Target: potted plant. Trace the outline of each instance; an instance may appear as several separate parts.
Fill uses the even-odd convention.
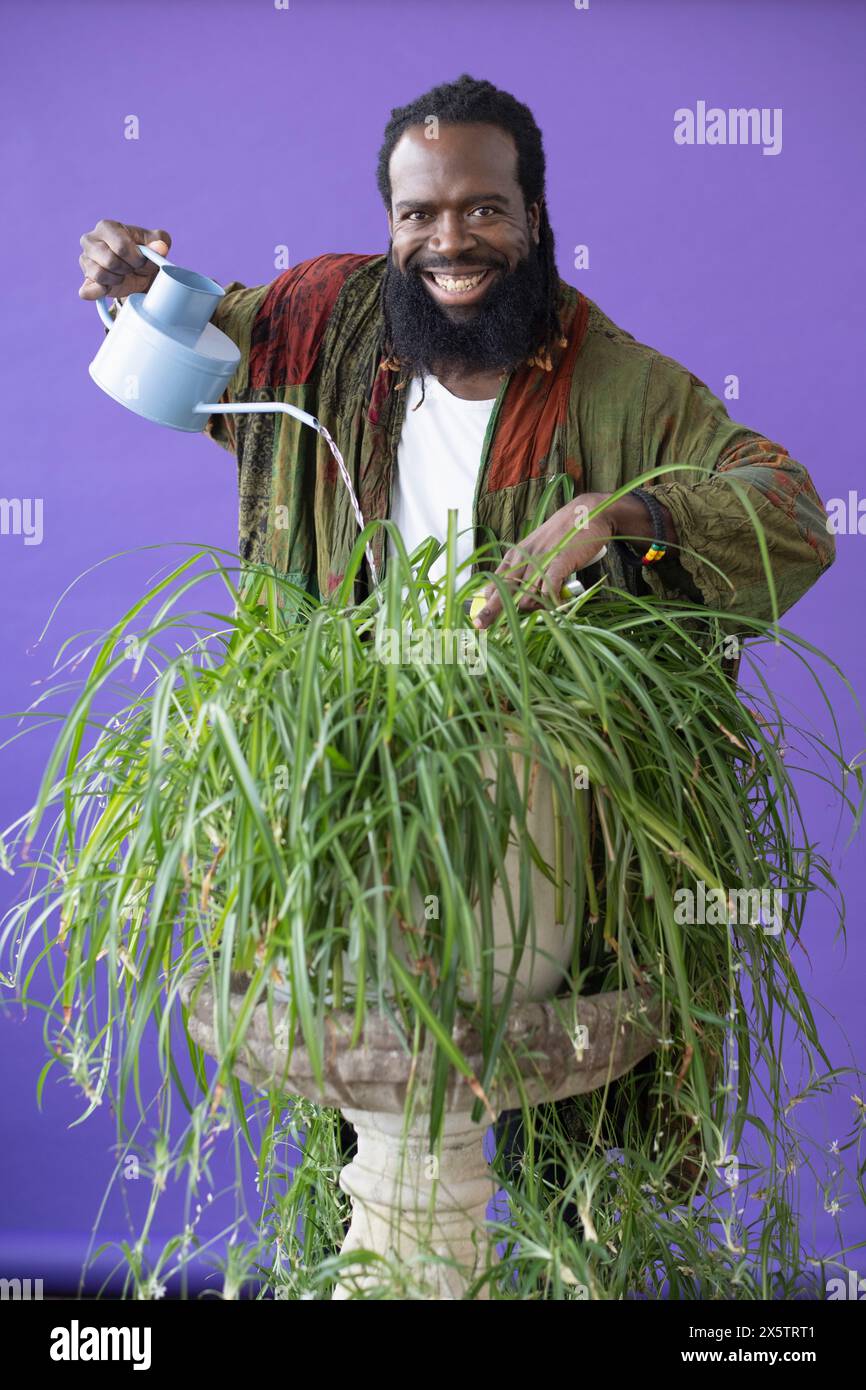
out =
[[[234,1074],[252,1018],[262,1007],[305,1047],[314,1076],[325,1078],[331,1018],[349,1009],[359,1037],[369,1017],[386,1017],[410,1056],[431,1059],[423,1105],[434,1150],[455,1072],[473,1089],[474,1119],[490,1118],[489,1095],[514,1066],[505,1025],[516,1003],[533,995],[533,970],[564,1007],[589,994],[622,990],[637,1026],[648,990],[665,1004],[665,1030],[644,1066],[563,1106],[525,1107],[526,1160],[500,1172],[511,1202],[498,1227],[504,1257],[481,1274],[486,1297],[618,1297],[635,1290],[768,1289],[775,1260],[750,1260],[742,1228],[712,1196],[741,1136],[758,1070],[764,1071],[773,1109],[762,1181],[769,1245],[784,1279],[800,1270],[784,1156],[793,1142],[774,1037],[782,1019],[818,1064],[823,1050],[790,954],[811,892],[834,881],[802,830],[797,787],[783,756],[788,727],[768,689],[744,701],[723,669],[724,615],[685,604],[660,605],[602,585],[560,607],[522,613],[505,590],[503,616],[482,647],[463,607],[488,576],[458,565],[452,528],[442,580],[430,579],[435,542],[408,558],[400,542],[381,589],[354,603],[367,527],[338,592],[321,602],[261,566],[238,577],[224,554],[197,550],[148,591],[87,654],[91,665],[58,734],[35,805],[4,837],[6,866],[35,876],[5,923],[6,984],[27,1000],[44,991],[39,965],[60,966],[45,1017],[52,1065],[67,1068],[91,1107],[110,1095],[120,1125],[138,1084],[138,1050],[153,1046],[166,1089],[180,1087],[190,1115],[182,1134],[165,1145],[147,1223],[125,1252],[130,1292],[147,1297],[197,1249],[195,1222],[159,1252],[146,1239],[168,1170],[199,1192],[217,1136],[234,1126],[256,1155],[263,1209],[224,1262],[226,1292],[254,1286],[288,1298],[330,1294],[348,1205],[337,1184],[340,1118],[334,1110],[272,1090],[261,1100],[259,1141],[250,1130],[251,1101]],[[218,1064],[209,1066],[186,1029],[192,971],[210,988]],[[181,606],[197,585],[217,577],[228,600],[226,612],[190,616]],[[423,1279],[398,1265],[383,1274],[382,1296],[423,1297]],[[846,805],[860,773],[824,743]],[[292,1184],[275,1183],[289,1135],[304,1144]],[[774,911],[735,919],[718,910],[735,892]],[[740,631],[802,650],[794,635],[743,619]],[[482,1042],[473,1067],[454,1038],[468,1019]],[[126,704],[99,712],[118,675],[133,672]],[[562,1190],[544,1179],[556,1162]]]

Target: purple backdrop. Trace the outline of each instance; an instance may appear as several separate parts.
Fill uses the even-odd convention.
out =
[[[387,246],[385,218],[374,184],[375,158],[390,108],[463,71],[490,78],[530,103],[546,136],[551,211],[562,274],[638,338],[682,361],[720,396],[731,373],[740,378],[731,416],[779,441],[808,465],[824,502],[857,488],[864,447],[854,396],[862,387],[864,159],[866,7],[850,0],[715,2],[528,0],[407,5],[396,0],[225,0],[121,6],[116,3],[2,0],[6,79],[1,95],[5,213],[3,498],[43,500],[42,543],[28,544],[9,522],[0,538],[3,651],[0,713],[23,709],[47,673],[60,636],[112,620],[158,560],[123,560],[79,584],[41,647],[35,641],[59,592],[90,565],[126,547],[178,540],[234,545],[236,496],[233,460],[209,441],[157,429],[115,406],[90,383],[86,368],[103,335],[94,308],[77,299],[79,236],[103,216],[170,230],[175,259],[222,280],[259,284],[275,278],[275,249],[287,244],[291,263],[324,251],[378,252]],[[70,1089],[49,1083],[40,1113],[34,1087],[44,1057],[39,1018],[1,1017],[3,1110],[0,1150],[0,1275],[42,1276],[58,1285],[76,1272],[113,1163],[111,1117],[103,1112],[70,1131],[79,1106]],[[862,868],[856,851],[842,859],[830,797],[810,790],[811,829],[840,874],[850,911],[850,950],[834,939],[832,910],[815,901],[798,961],[834,1062],[850,1066],[862,1043]],[[837,565],[785,621],[838,659],[857,688],[862,688],[863,649],[853,617],[865,599],[862,546],[854,524],[838,538]],[[674,140],[674,111],[707,106],[782,109],[782,149],[772,156],[757,145],[679,145]],[[808,1175],[802,1186],[802,1236],[827,1254],[866,1238],[851,1154],[838,1160],[837,1215]],[[43,737],[20,740],[0,755],[0,824],[27,808],[47,744]],[[851,1129],[854,1081],[830,1099],[801,1106],[801,1122],[822,1151]],[[805,719],[828,728],[817,694],[788,663],[778,662],[773,677]],[[863,744],[851,703],[840,701],[838,713],[851,757]],[[160,1229],[170,1229],[181,1199],[171,1196]],[[573,268],[576,246],[589,247],[589,269]],[[123,135],[130,115],[139,118],[139,139]],[[0,908],[17,885],[2,879]]]

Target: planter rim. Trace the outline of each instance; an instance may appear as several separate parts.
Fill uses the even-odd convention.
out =
[[[352,1010],[330,1010],[325,1018],[324,1088],[320,1088],[299,1026],[290,1044],[287,1012],[264,999],[255,1006],[233,1064],[234,1074],[257,1087],[304,1095],[320,1105],[402,1113],[412,1072],[420,1096],[432,1070],[434,1044],[430,1038],[414,1063],[390,1017],[369,1007],[357,1045],[350,1045],[356,1019]],[[561,994],[545,1001],[516,1004],[506,1023],[505,1039],[531,1105],[593,1090],[623,1075],[659,1045],[664,1010],[651,988],[644,985],[631,994],[624,990],[577,997]],[[211,1056],[221,1061],[227,1052],[217,1037],[213,992],[205,965],[188,972],[180,984],[180,995],[188,1011],[189,1036]],[[483,1069],[483,1046],[480,1031],[465,1015],[457,1018],[452,1037],[476,1075]],[[471,1110],[477,1098],[464,1077],[451,1068],[445,1101],[449,1111]],[[492,1085],[487,1096],[498,1111],[520,1105],[520,1086],[500,1068],[503,1075]],[[236,1018],[251,977],[236,973],[231,976],[230,1012]]]

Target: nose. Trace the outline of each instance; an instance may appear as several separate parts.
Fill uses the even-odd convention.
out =
[[[428,243],[428,248],[450,261],[457,261],[463,252],[475,248],[476,238],[458,212],[444,212],[437,219]]]

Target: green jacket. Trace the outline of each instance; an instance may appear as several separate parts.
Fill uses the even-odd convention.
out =
[[[763,527],[781,615],[790,608],[836,558],[824,508],[806,469],[777,444],[730,419],[723,402],[681,364],[636,340],[577,289],[560,280],[560,309],[567,345],[552,353],[552,369],[523,365],[503,379],[487,430],[475,498],[476,543],[494,538],[506,545],[520,539],[577,491],[609,492],[662,464],[686,467],[650,482],[676,522],[682,550],[652,567],[625,568],[614,546],[597,568],[631,592],[690,597],[734,615],[772,617],[770,597],[749,505]],[[366,520],[387,517],[405,399],[397,373],[383,364],[380,289],[386,255],[325,254],[299,264],[263,286],[230,283],[212,321],[239,345],[243,359],[223,398],[229,401],[286,401],[318,417],[343,452]],[[318,433],[287,415],[210,416],[206,431],[237,457],[239,481],[239,549],[247,563],[267,562],[312,593],[327,594],[339,583],[358,531],[349,500],[327,446]],[[379,533],[372,549],[381,575],[385,567],[385,534]]]

